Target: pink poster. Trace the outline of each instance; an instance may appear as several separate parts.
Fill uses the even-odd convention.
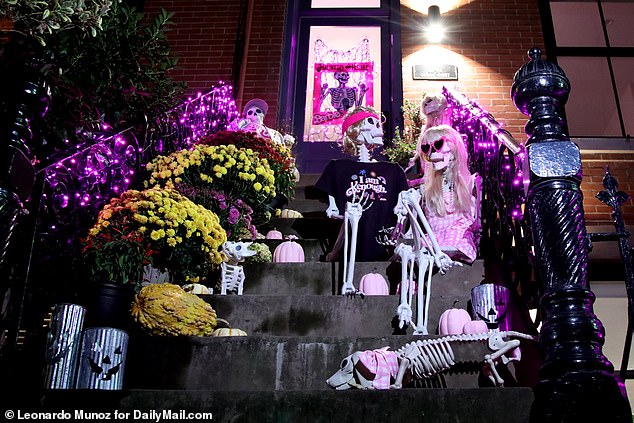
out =
[[[312,113],[312,125],[340,125],[343,117],[350,110],[361,105],[368,106],[374,106],[373,62],[350,62],[346,63],[314,63],[314,81]]]

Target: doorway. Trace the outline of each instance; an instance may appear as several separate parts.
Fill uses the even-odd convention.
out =
[[[384,130],[386,143],[391,139],[395,127],[402,124],[402,90],[399,9],[399,1],[393,7],[390,0],[336,1],[338,7],[332,7],[333,2],[328,0],[304,0],[296,2],[288,2],[280,95],[279,123],[290,127],[296,139],[295,155],[300,173],[321,173],[330,159],[345,157],[340,148],[342,118],[346,112],[360,105],[373,107],[385,116]],[[382,156],[378,154],[376,158],[380,161]]]

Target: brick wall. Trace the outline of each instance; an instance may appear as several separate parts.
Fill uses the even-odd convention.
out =
[[[596,194],[605,189],[602,184],[606,166],[609,165],[610,172],[617,180],[619,184],[618,189],[634,197],[634,150],[609,152],[601,151],[582,150],[583,181],[581,186],[584,196],[584,209],[588,225],[614,225],[611,215],[612,209],[594,197]],[[628,226],[634,225],[634,203],[631,197],[622,207],[623,218]]]
[[[241,36],[244,23],[240,21],[240,7],[246,7],[248,0],[145,0],[144,11],[147,19],[154,17],[161,8],[174,13],[173,21],[174,25],[168,34],[168,39],[171,49],[179,59],[178,69],[173,71],[172,76],[179,81],[186,81],[188,86],[187,95],[194,95],[200,91],[204,92],[219,81],[233,83],[232,79],[237,38]],[[268,102],[269,108],[265,123],[272,124],[276,121],[284,19],[286,2],[282,0],[252,0],[253,14],[246,60],[246,68],[241,92],[240,87],[233,87],[239,109],[251,98],[258,97]]]
[[[448,29],[445,43],[431,48],[424,39],[421,28],[428,10],[420,10],[419,1],[401,1],[403,76],[404,99],[419,102],[424,92],[439,91],[444,84],[463,93],[495,116],[518,140],[523,142],[526,138],[523,129],[527,118],[514,107],[509,95],[514,73],[527,61],[527,51],[533,47],[544,47],[537,0],[460,0],[457,7],[447,11],[443,9],[443,2],[439,2],[443,20]],[[430,60],[458,65],[458,81],[435,81],[413,80],[412,66]]]

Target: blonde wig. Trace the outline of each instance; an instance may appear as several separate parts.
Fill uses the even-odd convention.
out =
[[[461,135],[449,125],[444,124],[427,128],[420,138],[417,147],[417,153],[422,157],[421,145],[432,144],[440,138],[444,138],[454,156],[453,160],[446,169],[435,170],[431,162],[425,160],[424,179],[424,191],[423,198],[424,204],[439,216],[446,216],[446,211],[443,196],[443,181],[445,172],[449,172],[449,179],[451,184],[456,212],[470,212],[473,200],[473,178],[469,170],[468,161],[468,153]]]
[[[380,120],[382,115],[373,109],[372,107],[360,106],[349,111],[344,117],[343,122],[344,122],[343,129],[343,149],[344,153],[354,155],[354,156],[358,155],[359,147],[357,139],[359,135],[362,124],[365,118],[371,115]],[[359,119],[355,119],[354,115],[358,115]],[[355,123],[347,124],[352,121]]]

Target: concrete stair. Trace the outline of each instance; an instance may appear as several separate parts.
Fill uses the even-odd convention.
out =
[[[122,410],[162,408],[214,412],[214,422],[289,422],[294,421],[333,422],[402,421],[413,418],[431,422],[507,422],[510,409],[515,422],[527,422],[533,395],[531,388],[513,386],[513,367],[506,374],[511,382],[505,389],[491,387],[489,381],[481,374],[482,360],[488,349],[485,342],[459,342],[452,345],[458,365],[416,386],[390,391],[334,391],[324,382],[338,369],[342,359],[356,351],[386,347],[395,349],[421,337],[412,335],[411,327],[403,334],[395,319],[399,298],[396,294],[401,272],[400,263],[382,262],[358,262],[355,269],[357,287],[360,276],[370,272],[380,272],[390,284],[390,296],[337,296],[342,282],[342,262],[324,262],[324,257],[339,230],[341,222],[325,218],[325,205],[318,202],[310,187],[317,175],[303,175],[296,196],[287,207],[302,213],[304,218],[274,219],[261,232],[274,228],[286,235],[296,235],[305,252],[306,263],[244,264],[246,278],[243,295],[207,295],[201,297],[213,306],[219,316],[248,333],[248,337],[166,338],[135,334],[131,339],[126,371],[126,389],[112,400]],[[429,330],[434,338],[440,314],[453,306],[467,308],[471,288],[479,284],[484,274],[483,262],[479,260],[470,266],[456,267],[444,275],[435,274],[432,284]],[[274,250],[281,240],[259,240]],[[89,398],[93,393],[83,392]]]
[[[457,342],[452,345],[457,363],[454,367],[424,382],[398,390],[381,391],[369,390],[336,391],[327,386],[325,380],[338,370],[342,359],[356,351],[388,347],[395,349],[422,337],[412,335],[412,329],[400,330],[395,319],[399,298],[395,293],[400,279],[400,264],[387,262],[358,262],[356,268],[356,286],[361,276],[372,271],[382,273],[389,282],[391,296],[337,296],[342,282],[342,263],[324,261],[324,255],[338,233],[341,222],[325,218],[325,205],[316,201],[316,195],[310,188],[318,175],[303,175],[296,196],[287,207],[303,213],[304,218],[272,220],[261,232],[274,228],[287,235],[296,235],[305,252],[306,263],[245,264],[244,295],[207,295],[201,297],[213,306],[219,316],[250,335],[245,337],[155,337],[131,331],[123,392],[48,391],[38,396],[13,393],[17,404],[108,410],[130,413],[127,422],[151,417],[134,413],[164,410],[213,413],[213,422],[394,422],[398,421],[453,422],[527,422],[533,398],[532,390],[515,382],[515,369],[501,370],[509,382],[505,388],[496,388],[481,374],[483,357],[489,351],[485,342]],[[439,314],[453,306],[467,308],[471,289],[483,280],[483,262],[479,260],[472,265],[453,268],[446,275],[434,275],[430,303],[429,339],[435,337]],[[267,244],[272,251],[282,240],[258,240]]]

